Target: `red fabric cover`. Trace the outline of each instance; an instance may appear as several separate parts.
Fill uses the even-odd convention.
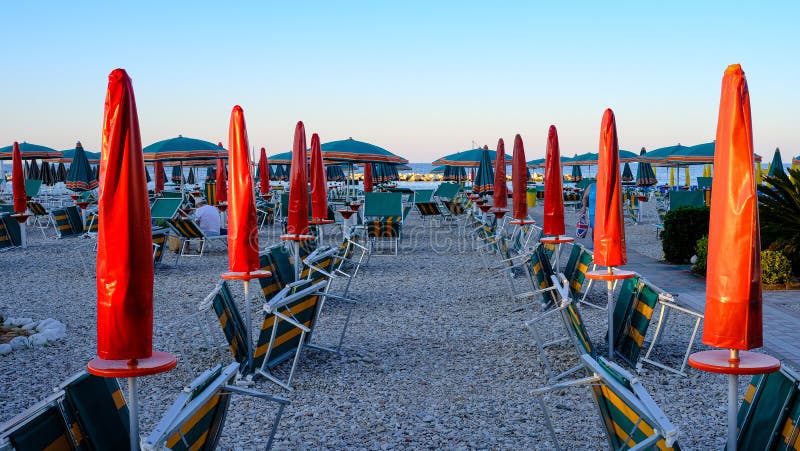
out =
[[[716,139],[708,246],[706,303],[703,343],[713,347],[746,350],[762,347],[762,303],[758,201],[755,183],[751,116],[748,84],[739,64],[728,66],[723,77]]]
[[[594,243],[594,260],[596,264],[609,267],[624,265],[626,261],[626,249],[623,222],[623,217],[621,189],[621,179],[619,167],[619,150],[614,113],[611,109],[607,109],[604,114],[601,127],[596,194]]]
[[[287,233],[294,235],[305,235],[309,233],[308,209],[308,187],[306,147],[306,136],[303,121],[298,121],[295,131],[292,158],[290,177],[290,192],[287,223]]]
[[[311,141],[310,174],[312,218],[317,219],[327,219],[327,189],[326,172],[323,163],[319,134],[313,133]]]
[[[365,163],[364,168],[364,192],[373,192],[372,163]]]
[[[262,147],[260,156],[259,165],[259,190],[262,195],[269,193],[270,189],[269,170],[268,165],[268,161],[266,151],[264,147]]]
[[[13,142],[12,159],[12,180],[13,198],[14,212],[21,214],[26,212],[27,208],[27,201],[24,175],[20,149],[17,141]]]
[[[157,193],[164,191],[164,184],[165,180],[164,177],[164,170],[163,161],[157,160],[154,165],[154,175],[155,179],[154,192]]]
[[[528,215],[527,210],[527,199],[526,195],[527,181],[527,173],[526,160],[523,142],[521,136],[517,133],[514,143],[512,159],[512,183],[513,191],[512,195],[513,213],[514,218],[520,220],[526,219]]]
[[[96,285],[97,289],[97,355],[102,359],[115,360],[149,358],[152,354],[153,298],[153,256],[151,236],[151,221],[138,117],[131,79],[123,69],[116,69],[110,73],[104,113],[100,168]]]
[[[243,109],[237,105],[232,109],[229,128],[229,183],[228,198],[229,202],[228,215],[228,258],[230,271],[248,273],[259,269],[259,251],[258,234],[254,190],[250,168],[250,159],[248,139]]]
[[[504,140],[500,138],[497,145],[494,178],[493,201],[493,207],[498,208],[507,208],[507,199],[506,166],[504,144]]]
[[[475,169],[473,168],[471,168],[469,178],[470,182],[474,182],[475,176]]]
[[[223,203],[228,201],[227,176],[223,159],[217,159],[216,164],[215,183],[216,200],[218,204]]]
[[[544,217],[543,234],[547,235],[558,236],[565,234],[564,212],[562,178],[563,178],[560,161],[560,152],[557,131],[555,125],[549,127],[546,151],[546,162],[544,178],[545,186],[545,194],[543,211]]]

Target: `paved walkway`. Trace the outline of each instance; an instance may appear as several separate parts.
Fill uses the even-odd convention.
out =
[[[800,291],[782,291],[764,290],[763,323],[765,352],[800,370]],[[680,303],[703,313],[705,305],[705,279],[689,272],[690,265],[671,265],[651,258],[628,249],[628,263],[623,269],[636,271],[660,288],[678,297]]]

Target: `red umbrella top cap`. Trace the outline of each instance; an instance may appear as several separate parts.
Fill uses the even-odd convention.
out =
[[[261,195],[269,193],[270,188],[269,177],[269,170],[266,149],[262,146],[260,155],[259,166],[259,188]]]
[[[308,212],[308,187],[306,147],[306,136],[303,121],[298,121],[295,131],[292,155],[292,160],[290,176],[290,192],[287,223],[287,234],[294,235],[305,235],[309,233]]]
[[[505,157],[504,142],[502,138],[500,138],[497,145],[495,166],[493,200],[493,206],[496,208],[506,208],[507,206],[506,166]]]
[[[13,142],[12,159],[12,180],[13,198],[14,212],[20,214],[24,213],[27,209],[27,203],[25,181],[20,149],[17,141]]]
[[[257,221],[253,186],[250,168],[250,159],[248,139],[243,109],[237,105],[232,109],[229,128],[229,169],[228,192],[229,207],[228,212],[228,246],[229,268],[231,272],[249,273],[258,270],[259,266]]]
[[[706,304],[703,343],[714,347],[745,350],[763,346],[762,327],[762,303],[758,201],[755,183],[751,115],[748,85],[740,64],[728,66],[723,76],[715,148],[708,247]]]
[[[311,192],[312,218],[319,219],[327,219],[327,188],[326,173],[323,164],[320,139],[317,133],[313,133],[311,141],[311,155],[310,162],[311,172],[310,176],[311,186]]]
[[[557,131],[555,125],[550,125],[548,133],[546,152],[545,181],[544,217],[543,234],[548,235],[559,236],[565,234],[564,211],[562,181],[562,173],[560,161],[560,152]]]
[[[513,208],[513,217],[518,220],[523,220],[527,218],[527,200],[526,196],[527,180],[527,172],[524,147],[521,136],[518,133],[515,137],[512,160],[512,180],[513,192],[512,196]]]
[[[609,267],[622,265],[626,264],[626,250],[623,220],[621,189],[621,179],[619,167],[619,151],[617,133],[614,113],[611,109],[607,109],[604,114],[601,126],[596,194],[594,245],[594,258],[596,264]]]
[[[103,359],[115,360],[149,358],[152,354],[153,298],[153,261],[151,239],[151,221],[138,117],[131,79],[123,69],[115,69],[109,76],[103,123],[98,207],[97,268],[97,316],[98,356]]]

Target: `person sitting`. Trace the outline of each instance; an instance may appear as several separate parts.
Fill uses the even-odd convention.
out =
[[[196,202],[197,208],[195,211],[195,221],[206,236],[217,236],[226,234],[227,230],[221,228],[221,220],[219,210],[215,207],[207,204],[206,199],[198,199]]]

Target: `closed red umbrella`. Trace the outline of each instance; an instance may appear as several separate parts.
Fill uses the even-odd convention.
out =
[[[506,163],[504,147],[504,142],[502,138],[500,138],[497,145],[496,154],[494,179],[493,202],[493,208],[496,210],[506,209],[507,205]]]
[[[261,151],[259,165],[259,190],[262,196],[268,194],[270,190],[269,175],[269,169],[267,156],[266,151],[262,146]]]
[[[526,192],[527,184],[527,171],[524,147],[521,136],[518,133],[515,138],[512,160],[512,178],[513,194],[512,192],[513,214],[514,218],[518,220],[524,220],[528,217]]]
[[[138,449],[138,417],[136,395],[136,377],[163,372],[175,367],[177,361],[173,355],[152,351],[153,321],[153,262],[151,240],[151,222],[138,117],[131,81],[124,69],[116,69],[110,73],[104,113],[98,207],[97,266],[97,358],[89,362],[88,369],[93,374],[104,377],[128,377],[131,400],[130,425],[131,449]]]
[[[230,171],[229,175],[228,244],[229,270],[233,272],[248,273],[259,268],[257,221],[253,186],[250,168],[250,160],[248,140],[243,110],[238,104],[232,110],[229,129],[229,159]]]
[[[227,176],[226,172],[225,164],[223,159],[217,159],[216,164],[215,185],[217,205],[229,202],[228,201]]]
[[[306,235],[309,233],[308,212],[308,187],[306,147],[306,136],[303,122],[299,121],[296,125],[292,155],[292,160],[290,176],[290,192],[287,223],[287,234],[292,235]]]
[[[373,192],[373,186],[372,165],[369,163],[365,163],[364,168],[364,193]]]
[[[164,186],[165,180],[163,162],[159,160],[157,160],[154,165],[154,175],[155,179],[154,192],[157,193],[164,191]]]
[[[315,220],[322,220],[327,219],[327,188],[326,173],[323,164],[320,141],[319,137],[315,132],[312,136],[311,145],[310,168],[311,196],[312,218]]]
[[[547,235],[558,236],[565,234],[564,211],[562,180],[563,176],[560,161],[560,152],[557,131],[555,125],[549,127],[546,151],[546,161],[544,178],[545,184],[545,196],[543,210],[544,219],[543,228],[543,234]]]
[[[474,182],[475,178],[475,169],[473,168],[470,169],[470,174],[469,178],[470,182]]]
[[[14,209],[15,213],[22,214],[26,212],[27,208],[27,201],[25,185],[25,181],[22,160],[18,142],[13,142],[12,161],[12,178],[13,200]]]

